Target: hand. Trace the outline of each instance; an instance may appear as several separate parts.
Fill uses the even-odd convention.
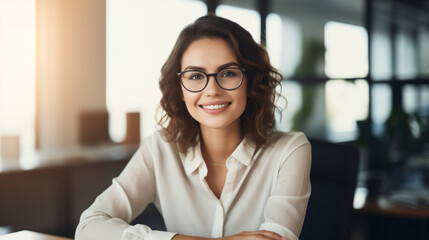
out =
[[[287,239],[273,232],[262,230],[260,231],[249,231],[243,232],[233,235],[221,238],[219,239],[222,240],[287,240]]]

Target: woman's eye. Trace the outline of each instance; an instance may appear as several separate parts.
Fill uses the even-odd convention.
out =
[[[189,79],[192,80],[199,80],[204,79],[204,76],[201,74],[194,74],[190,76]]]
[[[235,77],[237,74],[233,71],[224,71],[226,72],[222,72],[221,77],[224,78],[228,78]]]

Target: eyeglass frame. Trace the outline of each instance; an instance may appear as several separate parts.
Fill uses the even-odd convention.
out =
[[[238,89],[242,84],[244,79],[244,75],[246,70],[246,68],[234,67],[228,67],[226,68],[218,70],[216,73],[207,73],[201,70],[196,70],[190,69],[177,73],[177,74],[180,79],[181,84],[187,91],[195,93],[203,91],[207,86],[209,82],[209,77],[212,76],[214,77],[216,82],[218,86],[224,90],[228,91],[232,91]],[[228,69],[236,69],[240,70],[242,74],[240,84],[239,82],[238,86],[232,89],[227,89],[223,87],[222,87],[217,78],[217,75],[221,72]],[[201,90],[195,91],[190,90],[186,87],[184,83],[183,84],[182,75],[187,72],[199,72],[205,75],[207,80],[204,86]]]

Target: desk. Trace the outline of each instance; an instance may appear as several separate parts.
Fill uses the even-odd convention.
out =
[[[67,238],[50,235],[44,234],[39,233],[30,231],[20,231],[18,232],[12,233],[0,236],[0,240],[72,240],[71,238]]]
[[[13,160],[5,160],[0,157],[0,174],[23,171],[69,166],[73,166],[91,163],[104,162],[108,161],[113,162],[128,159],[135,153],[139,146],[135,145],[105,144],[106,145],[88,146],[81,146],[83,145],[52,148],[38,149],[29,149],[20,153],[20,159]]]
[[[386,196],[380,196],[374,199],[361,199],[364,201],[357,205],[356,199],[359,198],[359,192],[356,192],[355,197],[355,204],[354,208],[355,218],[364,223],[364,235],[363,239],[373,240],[384,239],[393,240],[398,239],[429,240],[429,208],[422,207],[416,208],[407,207],[396,203],[392,201]]]
[[[368,214],[372,215],[385,216],[414,219],[418,219],[425,220],[429,219],[429,208],[422,207],[418,208],[413,208],[404,206],[391,201],[388,197],[384,196],[380,196],[375,199],[366,199],[363,205],[358,207],[356,205],[354,210],[356,213],[363,214]]]
[[[39,151],[28,158],[34,157],[34,165],[29,166],[21,162],[4,164],[0,169],[0,226],[8,226],[14,231],[25,229],[57,235],[72,237],[82,212],[92,204],[95,198],[111,184],[113,178],[118,176],[136,150],[136,146],[132,147],[122,146],[101,146],[97,147],[78,147],[53,151]],[[24,157],[23,162],[28,161]]]

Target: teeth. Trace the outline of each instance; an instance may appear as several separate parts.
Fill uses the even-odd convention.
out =
[[[203,105],[201,106],[205,109],[214,110],[226,107],[228,104],[222,104],[220,105]]]

